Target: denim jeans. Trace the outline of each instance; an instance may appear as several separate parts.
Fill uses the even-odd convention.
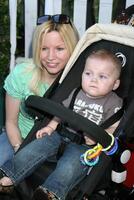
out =
[[[10,177],[14,184],[15,185],[16,185],[26,178],[28,176],[40,165],[50,156],[52,156],[56,154],[61,143],[61,141],[62,137],[56,132],[50,136],[46,135],[46,136],[40,139],[36,139],[26,146],[16,154],[12,160],[8,161],[1,167],[0,168],[6,175]],[[83,165],[80,161],[80,155],[86,151],[88,147],[80,145],[79,145],[72,143],[67,144],[67,145],[63,155],[58,161],[56,169],[49,176],[42,185],[44,187],[56,194],[60,199],[65,199],[66,196],[69,190],[79,181],[85,176],[86,176],[88,169],[88,167]]]
[[[12,159],[13,155],[14,155],[14,151],[13,148],[8,139],[6,132],[2,132],[0,135],[0,166],[1,166],[8,160]]]
[[[74,143],[71,143],[67,145],[63,155],[59,160],[57,164],[56,168],[48,177],[42,185],[42,187],[47,189],[55,194],[59,199],[64,200],[65,200],[66,197],[69,191],[84,178],[87,174],[89,167],[84,165],[80,162],[80,157],[87,149],[87,147],[80,145],[78,145]]]

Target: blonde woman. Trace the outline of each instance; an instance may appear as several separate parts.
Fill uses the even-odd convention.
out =
[[[69,59],[78,41],[78,33],[76,29],[72,23],[67,15],[60,14],[55,16],[45,15],[38,19],[38,25],[35,31],[33,38],[33,58],[22,62],[16,65],[14,69],[8,76],[5,81],[4,87],[6,91],[6,133],[3,133],[0,137],[0,156],[0,166],[12,157],[17,150],[20,146],[23,140],[28,134],[34,124],[33,120],[28,114],[25,107],[24,102],[28,96],[33,94],[43,96],[44,94],[57,77],[62,71]]]

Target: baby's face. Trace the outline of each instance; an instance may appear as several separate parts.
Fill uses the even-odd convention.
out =
[[[102,97],[109,93],[109,92],[118,88],[120,82],[121,81],[117,80],[117,70],[109,60],[103,60],[99,58],[88,58],[86,62],[84,70],[82,74],[82,87],[86,94],[91,97],[93,98],[97,98]]]

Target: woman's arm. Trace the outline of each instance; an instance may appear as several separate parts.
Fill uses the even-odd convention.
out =
[[[6,95],[6,129],[9,140],[11,144],[14,148],[16,151],[18,147],[19,149],[19,145],[22,143],[22,139],[20,131],[18,125],[18,117],[20,102],[21,101],[12,97],[7,94]]]

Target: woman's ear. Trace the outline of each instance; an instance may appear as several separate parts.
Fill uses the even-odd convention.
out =
[[[120,83],[120,81],[121,80],[117,79],[114,84],[113,89],[114,90],[115,90],[119,87]]]

